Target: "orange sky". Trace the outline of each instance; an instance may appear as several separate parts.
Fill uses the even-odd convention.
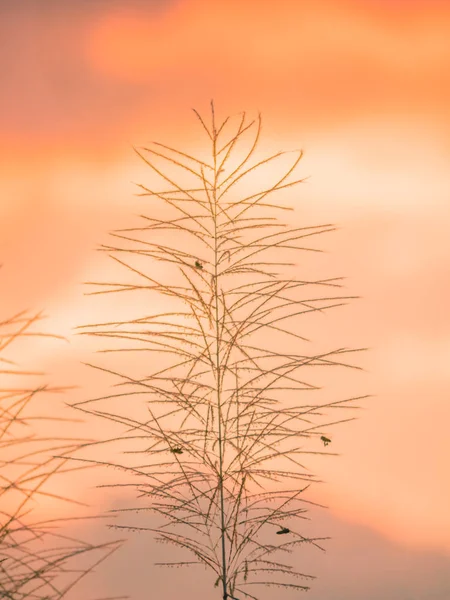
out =
[[[349,394],[375,393],[359,421],[335,431],[335,449],[345,455],[319,464],[327,483],[318,493],[337,515],[370,526],[387,538],[412,547],[450,553],[450,438],[448,434],[450,378],[450,282],[450,179],[448,172],[450,153],[450,2],[434,0],[266,0],[70,1],[4,0],[0,5],[0,37],[3,41],[0,104],[0,251],[3,314],[24,308],[46,309],[49,326],[70,335],[70,328],[93,318],[101,305],[83,297],[79,284],[106,267],[94,250],[110,229],[123,226],[141,207],[131,181],[145,182],[148,174],[130,148],[153,138],[188,150],[199,146],[199,131],[190,107],[206,112],[212,96],[221,116],[244,110],[264,114],[263,145],[269,152],[300,147],[305,151],[301,173],[311,178],[298,190],[297,222],[339,222],[340,231],[319,241],[328,252],[322,265],[331,276],[348,275],[348,292],[363,295],[363,300],[327,317],[332,339],[346,346],[371,346],[371,352],[363,359],[369,373],[348,378]],[[43,367],[57,378],[60,372],[69,375],[83,352],[77,341],[63,353],[52,343],[37,355],[30,347],[27,367]]]

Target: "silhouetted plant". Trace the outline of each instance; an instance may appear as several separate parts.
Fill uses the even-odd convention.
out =
[[[305,239],[334,230],[331,225],[288,228],[274,216],[282,207],[270,200],[270,195],[301,183],[301,179],[291,180],[303,153],[296,151],[291,165],[269,186],[248,191],[238,189],[247,177],[268,169],[284,152],[259,160],[254,159],[261,131],[261,118],[248,122],[245,114],[217,125],[213,103],[211,125],[196,113],[212,151],[208,161],[159,143],[135,151],[168,188],[160,190],[140,185],[140,194],[153,200],[152,213],[142,216],[141,226],[113,232],[114,244],[100,247],[137,280],[97,283],[102,288],[91,293],[132,292],[137,301],[139,291],[162,298],[166,309],[150,314],[83,326],[80,333],[112,340],[114,345],[99,351],[149,355],[150,361],[133,363],[137,374],[108,366],[90,365],[119,378],[120,392],[77,403],[78,409],[127,427],[123,434],[106,441],[130,442],[128,453],[144,455],[143,463],[102,462],[137,477],[137,482],[110,485],[134,486],[146,505],[126,510],[151,511],[163,519],[156,528],[124,525],[118,527],[155,532],[157,539],[190,551],[196,560],[162,564],[203,564],[214,572],[224,600],[240,595],[255,599],[250,587],[260,584],[306,591],[308,585],[297,580],[310,578],[279,558],[305,543],[319,546],[320,539],[305,536],[299,528],[308,504],[304,493],[316,479],[303,464],[304,454],[324,453],[320,442],[331,443],[322,430],[347,419],[325,419],[326,411],[352,407],[353,398],[319,402],[319,387],[305,382],[300,373],[317,367],[352,366],[343,362],[346,354],[356,351],[341,348],[310,355],[303,349],[308,342],[297,329],[302,316],[345,304],[349,296],[307,292],[312,288],[335,290],[341,286],[338,279],[308,281],[295,275],[291,277],[278,273],[295,267],[285,258],[288,253],[314,250],[301,245]],[[141,397],[146,416],[135,418],[132,410]],[[243,155],[238,147],[251,134],[251,139]],[[120,409],[109,408],[119,402]]]
[[[41,406],[37,414],[31,412],[32,406],[38,402],[44,392],[53,393],[63,392],[63,388],[45,386],[38,388],[27,388],[9,384],[10,379],[25,376],[39,375],[39,373],[22,371],[3,355],[10,345],[23,336],[42,336],[49,335],[33,331],[33,325],[41,316],[21,312],[0,323],[0,376],[9,383],[0,385],[0,597],[13,600],[58,600],[66,596],[73,587],[98,564],[119,546],[116,542],[96,545],[72,538],[61,529],[73,520],[58,518],[44,520],[35,516],[39,511],[39,501],[45,497],[70,502],[76,502],[69,498],[63,498],[50,491],[48,484],[55,477],[81,468],[68,463],[71,454],[80,444],[88,441],[62,437],[57,435],[50,437],[40,435],[36,430],[39,423],[46,422],[53,423],[56,429],[65,419],[45,415]],[[82,566],[82,558],[88,558],[88,565]]]

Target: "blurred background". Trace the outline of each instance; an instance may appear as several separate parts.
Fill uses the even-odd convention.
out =
[[[318,461],[317,470],[324,481],[313,493],[313,498],[329,506],[329,511],[313,511],[312,531],[333,537],[326,554],[304,553],[305,569],[319,577],[308,597],[319,600],[382,599],[447,599],[450,595],[450,317],[450,109],[450,3],[445,0],[216,0],[1,0],[0,5],[0,264],[0,319],[24,309],[44,310],[48,316],[45,329],[71,338],[69,344],[52,340],[26,341],[17,352],[23,367],[44,370],[50,383],[81,386],[63,401],[90,396],[102,387],[93,374],[78,363],[92,360],[87,344],[72,335],[74,327],[103,317],[108,298],[85,297],[82,282],[103,278],[111,271],[107,257],[94,251],[112,229],[134,225],[137,213],[152,212],[145,198],[137,198],[135,183],[148,183],[149,173],[132,149],[154,139],[190,152],[203,147],[204,139],[191,107],[208,116],[210,98],[214,99],[219,119],[244,110],[263,117],[262,147],[269,153],[300,148],[305,152],[299,173],[308,179],[289,197],[297,206],[293,224],[337,223],[339,230],[314,241],[327,252],[315,259],[317,269],[331,277],[346,276],[345,292],[362,298],[329,314],[318,325],[317,336],[341,347],[370,347],[357,361],[366,371],[345,374],[346,396],[372,394],[355,422],[333,430],[333,450],[342,455]],[[104,594],[119,590],[135,599],[177,593],[173,578],[149,566],[156,552],[150,538],[138,537],[103,567],[95,583]],[[193,573],[178,571],[178,582],[193,582]],[[105,506],[113,505],[116,499],[105,495]],[[91,488],[80,493],[89,501]],[[189,599],[200,592],[193,586]]]

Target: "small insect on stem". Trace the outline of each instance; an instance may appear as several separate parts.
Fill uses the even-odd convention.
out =
[[[331,444],[331,439],[330,439],[325,436],[321,436],[321,441],[323,441],[324,445],[325,446],[327,446],[330,442]]]
[[[182,448],[180,447],[175,447],[170,449],[170,451],[174,454],[182,454],[183,452]]]
[[[277,535],[281,535],[290,533],[290,529],[283,527],[278,531],[276,533]]]
[[[203,265],[200,261],[196,260],[195,262],[195,266],[196,268],[201,270],[203,269]]]

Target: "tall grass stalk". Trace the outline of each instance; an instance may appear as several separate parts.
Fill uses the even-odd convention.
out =
[[[305,544],[320,547],[321,539],[308,537],[301,529],[309,503],[306,492],[317,479],[305,465],[306,455],[328,453],[330,426],[350,419],[342,412],[360,398],[321,400],[320,386],[304,381],[307,374],[320,368],[356,368],[345,361],[352,350],[342,347],[311,354],[300,328],[306,316],[346,304],[350,297],[339,293],[340,279],[305,280],[289,256],[318,251],[308,246],[309,239],[334,229],[333,225],[288,227],[276,217],[285,208],[271,198],[301,183],[295,175],[303,153],[280,153],[264,158],[256,158],[261,131],[261,117],[249,121],[245,113],[218,123],[212,102],[210,123],[194,110],[209,148],[208,160],[157,142],[135,151],[161,183],[160,187],[139,185],[141,195],[151,205],[138,226],[112,232],[112,243],[100,247],[129,275],[118,282],[97,282],[93,294],[130,293],[130,305],[146,307],[157,301],[164,309],[152,312],[143,307],[141,315],[81,326],[80,333],[110,341],[110,345],[98,351],[117,353],[117,366],[97,363],[94,367],[115,377],[119,391],[75,404],[82,411],[114,422],[123,431],[107,441],[121,444],[129,459],[121,461],[82,459],[114,466],[133,478],[110,484],[134,488],[141,502],[134,510],[154,513],[162,522],[154,527],[128,523],[117,527],[154,533],[157,539],[190,552],[194,560],[160,563],[168,566],[201,564],[214,572],[215,585],[220,587],[223,600],[245,597],[255,600],[254,585],[277,586],[293,590],[307,590],[310,577],[286,561],[291,552]],[[257,186],[260,175],[267,178],[283,158],[290,162],[269,186]],[[134,357],[127,368],[127,354]]]

